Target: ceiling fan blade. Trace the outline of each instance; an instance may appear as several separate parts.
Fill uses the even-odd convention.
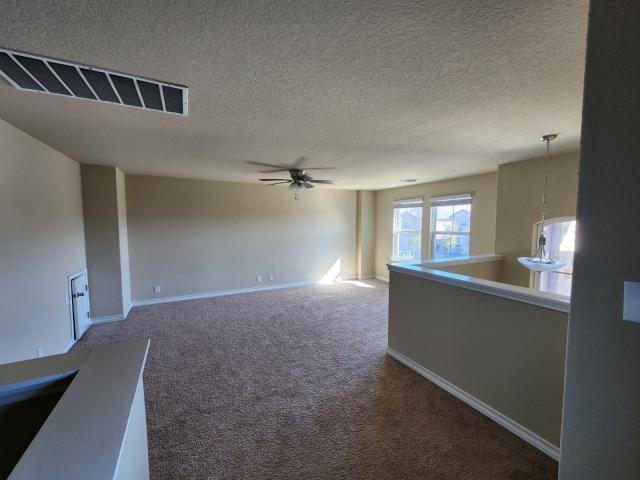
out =
[[[278,178],[279,179],[273,178],[261,178],[260,181],[285,181],[289,182],[292,180],[288,179]]]
[[[303,183],[304,187],[307,188],[314,188],[314,185],[311,184],[307,182]]]
[[[291,167],[284,165],[280,165],[261,162],[251,161],[247,161],[246,163],[253,165],[261,166],[265,167],[269,167],[277,169],[284,170],[288,171]]]
[[[281,184],[289,183],[292,181],[288,180],[290,181],[283,181],[270,184],[266,185],[268,186],[271,186]]]
[[[257,172],[260,173],[265,174],[269,173],[288,172],[289,172],[289,169],[280,168],[282,169],[278,169],[264,170]]]
[[[329,184],[335,184],[336,182],[332,180],[317,180],[313,179],[308,181],[312,183]]]

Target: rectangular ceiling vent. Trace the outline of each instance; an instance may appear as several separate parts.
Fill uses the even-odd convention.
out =
[[[64,96],[139,108],[186,116],[188,112],[188,87],[104,69],[17,51],[0,47],[0,74],[17,89]]]

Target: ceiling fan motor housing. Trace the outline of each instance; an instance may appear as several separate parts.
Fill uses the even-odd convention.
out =
[[[306,174],[304,170],[300,169],[290,169],[289,171],[293,181],[305,183],[303,182],[307,182],[312,179],[312,177]]]

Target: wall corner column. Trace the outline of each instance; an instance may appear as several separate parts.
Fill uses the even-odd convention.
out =
[[[357,222],[356,235],[356,258],[357,278],[362,279],[369,278],[375,276],[375,236],[376,200],[374,191],[357,190],[357,214],[356,218]]]
[[[82,164],[81,170],[84,223],[90,296],[91,320],[117,319],[126,316],[131,304],[126,210],[125,175],[118,167]]]

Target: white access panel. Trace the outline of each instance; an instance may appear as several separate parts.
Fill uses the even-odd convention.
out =
[[[624,286],[623,320],[627,321],[640,323],[640,282],[625,281]]]

